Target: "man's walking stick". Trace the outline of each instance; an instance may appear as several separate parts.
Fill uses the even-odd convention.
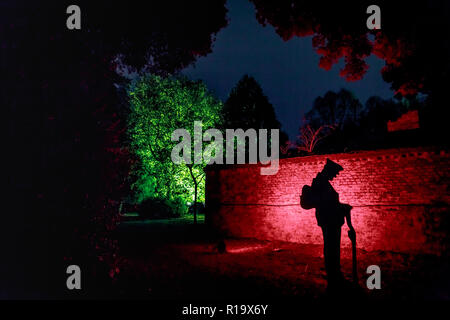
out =
[[[346,221],[347,219],[347,224],[350,230],[348,231],[348,235],[352,243],[352,264],[353,264],[352,268],[353,282],[358,285],[357,267],[356,244],[356,233],[351,222],[351,210],[353,207],[347,204],[343,204],[342,206],[344,210],[344,214]]]

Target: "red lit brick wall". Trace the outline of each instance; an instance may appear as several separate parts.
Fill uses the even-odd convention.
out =
[[[388,121],[387,126],[388,132],[400,131],[407,130],[417,129],[420,128],[418,111],[417,110],[413,110],[408,112],[404,114],[395,121]]]
[[[343,166],[344,170],[331,182],[340,196],[340,200],[353,206],[352,218],[358,237],[357,246],[368,251],[383,250],[403,252],[440,253],[448,247],[447,231],[450,211],[448,209],[449,199],[450,155],[448,151],[431,148],[415,148],[413,149],[396,149],[340,154],[303,157],[280,160],[280,167],[277,175],[261,176],[259,165],[239,165],[222,169],[208,169],[207,174],[206,191],[207,221],[220,230],[230,236],[318,244],[322,243],[321,229],[316,224],[314,209],[306,211],[299,206],[299,196],[303,185],[310,184],[318,172],[322,170],[327,157]],[[351,246],[346,234],[347,227],[343,226],[342,246]]]

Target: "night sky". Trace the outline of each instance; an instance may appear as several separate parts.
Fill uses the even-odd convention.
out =
[[[369,97],[376,95],[385,98],[391,98],[393,93],[388,84],[382,80],[380,69],[385,65],[383,61],[373,56],[367,60],[370,67],[368,72],[362,80],[355,82],[348,82],[339,76],[339,71],[343,65],[343,61],[333,67],[329,72],[318,67],[320,56],[313,51],[311,37],[300,38],[296,37],[287,42],[283,41],[275,32],[273,27],[269,25],[264,27],[256,21],[254,5],[248,1],[236,0],[227,0],[229,25],[219,32],[213,47],[213,52],[207,56],[199,58],[196,64],[185,69],[183,73],[193,79],[200,79],[206,82],[209,88],[221,99],[225,101],[231,89],[244,74],[248,74],[252,76],[259,82],[270,101],[274,106],[278,119],[282,124],[283,128],[289,135],[291,140],[295,140],[303,114],[311,108],[315,98],[324,94],[329,90],[337,91],[343,87],[353,92],[360,100],[364,104]],[[360,19],[366,19],[366,15],[362,15]]]

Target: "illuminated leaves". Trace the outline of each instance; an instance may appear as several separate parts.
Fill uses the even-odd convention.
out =
[[[312,36],[312,44],[314,49],[320,56],[319,66],[328,71],[343,58],[345,64],[339,74],[348,81],[362,80],[368,69],[366,58],[373,54],[386,62],[381,72],[384,80],[389,83],[394,91],[404,97],[419,93],[446,95],[444,83],[448,83],[449,67],[448,57],[449,19],[450,7],[447,2],[431,0],[426,3],[404,3],[400,1],[386,1],[379,5],[383,12],[383,30],[368,30],[366,24],[366,10],[368,4],[360,1],[347,1],[344,6],[341,2],[328,2],[324,4],[319,1],[287,0],[272,1],[262,0],[250,0],[255,6],[257,19],[263,26],[270,24],[285,42],[295,37]]]
[[[153,75],[145,75],[135,81],[130,87],[128,93],[130,105],[130,111],[127,124],[131,152],[139,159],[132,170],[133,188],[137,203],[149,197],[183,198],[187,201],[192,201],[194,197],[194,184],[191,174],[186,166],[179,166],[172,163],[170,156],[171,151],[175,144],[171,139],[171,135],[174,130],[182,128],[188,130],[193,137],[194,121],[202,121],[204,129],[216,127],[219,123],[222,104],[211,95],[203,83],[191,81],[182,77],[173,77],[165,78]],[[204,200],[204,182],[201,178],[205,164],[195,165],[191,168],[194,176],[199,178],[199,200]]]

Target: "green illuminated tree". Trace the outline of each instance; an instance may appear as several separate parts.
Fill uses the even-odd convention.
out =
[[[206,164],[202,157],[201,163],[176,165],[171,159],[171,153],[176,143],[170,140],[175,129],[186,129],[191,135],[191,150],[193,150],[194,140],[194,121],[201,121],[203,125],[203,130],[220,126],[220,113],[223,105],[211,95],[203,82],[195,82],[183,77],[169,77],[165,78],[154,75],[144,75],[131,84],[128,91],[130,110],[128,120],[128,134],[130,141],[130,149],[135,159],[131,174],[134,201],[138,203],[146,199],[154,197],[163,198],[172,200],[181,199],[186,202],[193,201],[195,207],[197,201],[204,201],[204,168]],[[196,219],[196,211],[193,218]]]

